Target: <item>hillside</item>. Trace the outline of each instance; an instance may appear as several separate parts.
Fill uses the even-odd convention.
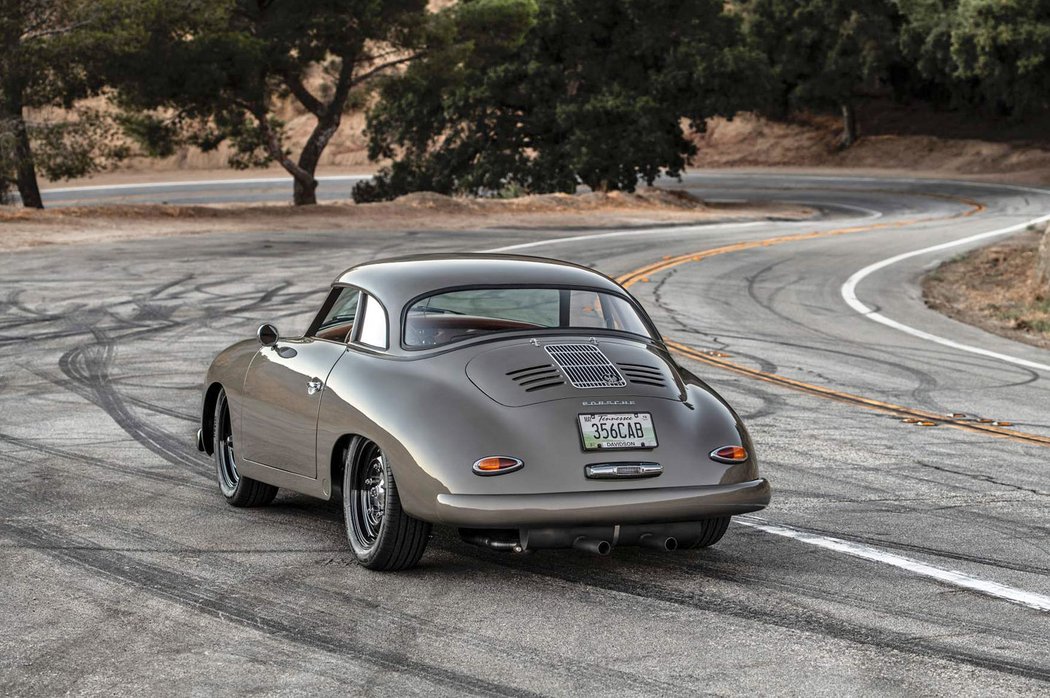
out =
[[[694,168],[755,167],[840,167],[845,168],[906,170],[945,176],[962,176],[1050,185],[1050,137],[1041,124],[998,123],[920,106],[905,106],[879,101],[862,111],[861,140],[846,151],[839,148],[840,120],[834,115],[806,115],[787,121],[774,121],[750,114],[741,115],[731,120],[719,118],[709,120],[706,133],[693,135],[699,151],[693,162]],[[321,169],[362,172],[376,167],[367,160],[364,115],[356,112],[344,119],[343,125],[322,156]],[[163,159],[134,158],[124,163],[115,173],[164,172],[225,169],[229,149],[222,147],[206,154],[192,148],[183,148],[174,156]],[[286,122],[290,146],[295,152],[312,130],[314,118],[289,102],[280,110],[279,117]]]

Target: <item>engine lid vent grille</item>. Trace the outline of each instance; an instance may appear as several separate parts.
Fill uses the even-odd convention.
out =
[[[556,366],[549,364],[542,364],[509,371],[505,374],[528,392],[532,392],[565,384]]]
[[[618,365],[624,375],[634,384],[638,384],[649,385],[659,387],[665,387],[666,383],[663,372],[660,368],[639,364],[625,363],[621,362]]]
[[[566,375],[573,386],[580,389],[610,388],[625,387],[626,381],[614,364],[595,346],[590,344],[548,344],[544,348]]]

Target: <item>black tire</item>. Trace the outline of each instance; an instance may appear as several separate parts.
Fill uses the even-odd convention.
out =
[[[729,525],[731,517],[726,516],[705,520],[700,522],[701,528],[699,537],[696,542],[688,546],[687,549],[694,549],[710,547],[720,541],[724,535]]]
[[[363,441],[358,447],[347,449],[343,486],[343,507],[348,541],[355,557],[364,567],[374,570],[394,571],[408,569],[416,565],[422,556],[429,541],[432,525],[407,514],[402,508],[393,473],[381,449],[373,442]]]
[[[237,471],[228,400],[224,389],[220,389],[216,401],[213,426],[213,451],[220,491],[230,505],[238,507],[252,507],[268,505],[275,498],[278,487],[242,476]]]

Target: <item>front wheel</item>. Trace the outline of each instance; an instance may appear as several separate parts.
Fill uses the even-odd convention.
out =
[[[348,448],[344,470],[343,504],[347,535],[353,554],[362,565],[369,569],[380,570],[403,570],[416,566],[429,541],[431,525],[409,515],[402,509],[396,483],[386,457],[380,448],[372,442],[364,442],[358,449]]]
[[[213,452],[217,470],[217,477],[221,492],[230,505],[240,507],[250,507],[268,505],[277,494],[277,487],[239,475],[236,463],[234,438],[231,423],[228,400],[224,389],[220,389],[216,402],[213,425]]]

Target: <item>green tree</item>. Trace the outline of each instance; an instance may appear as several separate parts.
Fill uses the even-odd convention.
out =
[[[375,107],[369,113],[368,131],[371,157],[395,159],[374,181],[355,187],[355,200],[387,199],[412,190],[475,193],[511,188],[528,192],[574,191],[581,181],[595,190],[634,189],[639,179],[652,183],[661,173],[678,177],[696,148],[683,134],[682,119],[702,130],[706,118],[756,105],[763,89],[763,61],[742,45],[737,19],[724,13],[722,0],[465,0],[444,13],[441,25],[444,46],[411,65],[403,74],[384,81]]]
[[[983,97],[1002,111],[1018,116],[1045,111],[1050,105],[1050,0],[962,0],[959,4],[952,36],[952,53],[958,78],[978,80]]]
[[[973,91],[967,82],[956,78],[951,51],[951,38],[958,0],[897,0],[903,19],[899,39],[902,55],[909,66],[922,82],[917,92],[919,96],[937,103],[969,102]]]
[[[753,45],[766,56],[778,84],[778,105],[780,114],[799,108],[839,108],[843,117],[843,147],[851,146],[857,138],[856,100],[862,89],[885,79],[890,66],[897,57],[897,13],[893,0],[866,0],[862,2],[847,0],[738,0],[735,5],[745,18],[745,31]]]
[[[986,107],[1000,114],[1021,118],[1035,114],[1044,114],[1050,107],[1050,0],[897,0],[906,19],[901,34],[901,45],[906,56],[914,62],[921,75],[933,84],[939,85],[951,101],[957,104]]]
[[[93,30],[100,17],[92,3],[78,0],[0,0],[0,198],[13,181],[24,206],[41,208],[43,204],[37,180],[38,169],[52,179],[76,177],[99,169],[126,154],[126,149],[114,140],[115,125],[103,112],[73,106],[77,100],[98,92],[101,86],[87,63],[101,48],[93,42]],[[49,119],[42,116],[42,109],[60,115]]]
[[[226,140],[235,148],[230,164],[236,167],[260,166],[276,161],[294,178],[294,204],[316,204],[316,169],[322,153],[339,128],[345,112],[355,104],[354,91],[371,78],[414,58],[423,40],[427,17],[426,0],[181,0],[134,0],[131,14],[124,10],[129,0],[113,1],[115,30],[127,38],[122,43],[132,47],[107,66],[107,78],[118,89],[118,104],[136,114],[125,121],[131,131],[148,141],[148,149],[163,152],[182,140],[210,150]],[[315,126],[296,157],[289,149],[283,125],[274,110],[290,95],[315,118]]]

